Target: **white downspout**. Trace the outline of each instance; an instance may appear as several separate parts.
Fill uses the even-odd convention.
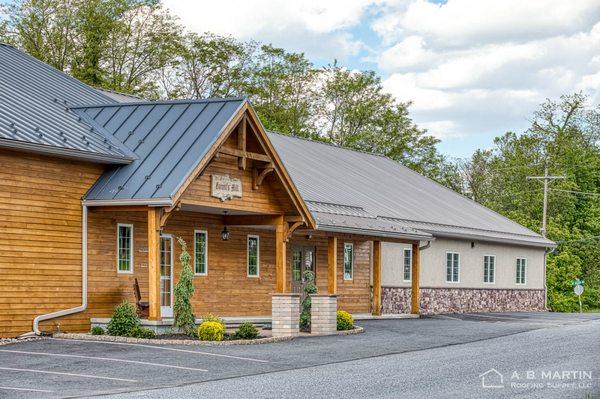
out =
[[[33,323],[33,332],[37,335],[41,335],[43,334],[39,329],[39,323],[46,320],[82,312],[87,309],[87,210],[87,205],[82,202],[82,304],[76,307],[57,311],[51,313],[40,315],[34,318]]]

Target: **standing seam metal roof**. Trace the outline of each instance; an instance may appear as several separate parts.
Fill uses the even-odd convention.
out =
[[[97,129],[111,135],[137,154],[138,158],[128,165],[114,167],[106,171],[86,195],[86,200],[100,201],[123,200],[170,200],[187,177],[204,157],[231,119],[235,116],[246,100],[242,98],[183,101],[125,103],[101,106],[86,106],[74,108],[75,112]]]
[[[304,200],[310,203],[338,204],[350,209],[362,209],[366,213],[406,227],[439,235],[480,237],[484,239],[516,242],[526,245],[553,246],[553,242],[483,206],[386,157],[342,148],[327,144],[269,132],[270,138]],[[353,216],[353,212],[346,212],[346,216]]]
[[[136,156],[119,142],[102,134],[84,123],[68,106],[77,103],[109,104],[114,101],[75,79],[10,46],[0,43],[0,147],[13,148],[111,163],[128,163]]]

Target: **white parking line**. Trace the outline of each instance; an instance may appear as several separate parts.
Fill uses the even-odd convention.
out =
[[[68,354],[62,354],[39,352],[22,351],[14,350],[0,350],[0,353],[5,352],[9,353],[22,354],[42,356],[51,356],[60,357],[75,358],[108,361],[127,363],[146,365],[158,367],[179,369],[183,370],[198,371],[206,372],[206,369],[186,367],[182,366],[169,365],[158,363],[121,359],[114,358],[100,357],[78,355]]]
[[[29,388],[8,387],[5,386],[0,386],[0,390],[6,390],[25,391],[33,392],[46,393],[53,393],[54,391],[49,390],[45,390]]]
[[[130,343],[114,342],[102,341],[80,340],[76,339],[56,338],[52,338],[52,340],[71,341],[88,343],[101,344],[106,344],[128,346],[135,346],[155,349],[195,354],[199,354],[218,357],[229,358],[239,360],[244,360],[254,362],[265,363],[269,363],[269,361],[260,359],[221,354],[199,351],[180,349],[176,348],[164,347],[152,345]]]
[[[560,320],[552,321],[553,320],[543,319],[523,318],[507,316],[492,315],[488,315],[476,313],[476,314],[469,313],[465,313],[465,315],[474,317],[478,317],[489,318],[499,321],[508,320],[506,321],[512,320],[531,323],[551,324],[556,325],[561,325]]]
[[[134,383],[139,381],[136,380],[119,378],[109,377],[105,377],[92,375],[72,373],[60,372],[42,370],[30,369],[25,369],[5,367],[0,367],[0,370],[14,371],[47,374],[61,375],[77,377],[95,379],[109,380],[126,382],[130,382]]]

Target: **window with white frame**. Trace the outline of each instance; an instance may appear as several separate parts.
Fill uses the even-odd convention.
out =
[[[353,250],[353,243],[344,243],[344,280],[353,280],[353,263],[354,259]]]
[[[411,281],[412,261],[412,250],[407,248],[408,249],[404,249],[403,266],[403,280],[406,281]]]
[[[524,258],[517,258],[516,261],[516,283],[519,284],[525,284],[526,282],[526,266],[527,260]]]
[[[451,252],[447,252],[447,276],[446,281],[456,283],[454,282],[459,282],[460,264],[459,253]]]
[[[491,284],[495,282],[495,256],[491,255],[488,255],[484,256],[484,277],[483,279],[484,283],[488,283]]]
[[[129,224],[117,224],[117,271],[120,273],[132,273],[133,269],[133,225]]]
[[[249,235],[247,239],[247,275],[250,277],[259,277],[259,264],[260,258],[259,250],[259,236]]]
[[[207,232],[203,230],[195,230],[194,235],[194,271],[196,275],[207,275]]]

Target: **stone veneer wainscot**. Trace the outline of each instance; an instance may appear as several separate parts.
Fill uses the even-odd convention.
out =
[[[544,311],[544,290],[536,289],[489,289],[467,288],[420,288],[420,300],[421,314],[476,312],[532,311]],[[411,295],[411,289],[400,287],[382,287],[382,312],[389,314],[410,313]]]

